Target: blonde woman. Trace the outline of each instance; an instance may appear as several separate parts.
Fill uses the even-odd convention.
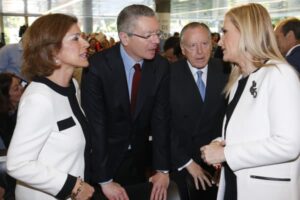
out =
[[[226,13],[224,22],[223,35],[220,44],[223,50],[225,61],[230,61],[233,65],[233,70],[225,90],[229,100],[227,111],[223,123],[223,140],[219,140],[201,148],[202,159],[209,164],[217,165],[222,163],[222,170],[218,194],[218,200],[254,200],[263,200],[267,199],[278,200],[286,199],[295,200],[300,200],[300,160],[299,156],[300,148],[300,84],[297,74],[281,55],[277,45],[272,26],[270,17],[266,9],[260,4],[252,3],[233,8]]]

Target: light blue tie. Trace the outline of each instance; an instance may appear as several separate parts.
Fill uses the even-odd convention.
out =
[[[197,77],[198,75],[197,84],[198,88],[203,101],[204,101],[205,97],[205,89],[206,91],[205,85],[202,79],[202,74],[204,73],[200,70],[198,71],[197,72]]]

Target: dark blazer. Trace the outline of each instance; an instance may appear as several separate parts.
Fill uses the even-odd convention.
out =
[[[291,64],[299,73],[300,71],[300,46],[299,46],[295,48],[291,51],[291,52],[286,58],[290,65]]]
[[[148,141],[148,135],[151,133],[153,137],[153,163],[154,169],[165,170],[169,169],[169,118],[169,65],[167,61],[158,55],[152,60],[144,60],[142,68],[142,76],[139,88],[135,112],[132,116],[130,109],[130,104],[125,69],[120,52],[120,45],[115,45],[114,47],[95,54],[90,58],[90,66],[83,72],[82,83],[82,104],[93,130],[92,137],[92,162],[91,160],[92,181],[96,183],[106,181],[114,177],[117,169],[128,150],[128,146],[131,145],[131,150],[136,158],[140,160],[138,164],[143,165],[147,159],[152,159],[146,157],[146,148]]]
[[[201,97],[196,83],[186,60],[180,61],[171,65],[170,88],[171,116],[172,157],[173,165],[175,169],[181,167],[187,163],[191,158],[199,164],[201,164],[200,153],[199,149],[200,147],[209,143],[218,136],[221,136],[221,129],[223,117],[226,105],[225,99],[222,93],[228,78],[229,71],[229,66],[225,66],[221,60],[213,58],[212,57],[208,63],[208,69],[206,89],[206,94],[204,102]]]

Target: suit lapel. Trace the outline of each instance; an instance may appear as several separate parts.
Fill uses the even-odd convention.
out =
[[[199,89],[196,82],[190,69],[188,65],[187,61],[185,61],[184,69],[183,73],[184,73],[188,81],[187,80],[188,84],[188,87],[187,86],[187,90],[191,92],[192,95],[193,93],[194,98],[192,99],[195,99],[197,103],[198,106],[200,101],[201,104],[203,104],[203,101],[199,91]],[[192,89],[188,89],[189,88],[191,88]]]
[[[208,63],[208,70],[207,79],[206,90],[205,105],[205,109],[209,109],[213,107],[219,100],[225,83],[222,83],[223,79],[220,75],[221,75],[222,68],[223,67],[214,65],[214,61],[213,63],[211,59]]]
[[[192,103],[188,106],[198,111],[200,111],[202,107],[203,103],[202,97],[201,96],[199,90],[192,73],[188,65],[187,61],[186,60],[183,69],[182,67],[184,77],[186,80],[182,82],[185,83],[186,83],[185,89],[188,97],[190,97],[190,103]],[[181,84],[183,83],[179,83],[177,84]],[[182,98],[187,98],[185,97],[184,97]]]
[[[208,64],[207,79],[206,88],[206,92],[205,105],[206,103],[208,108],[211,102],[212,103],[213,103],[215,98],[216,90],[216,82],[218,81],[216,75],[216,73],[214,69],[214,65],[213,67],[210,61]]]
[[[120,53],[120,49],[119,45],[115,45],[117,46],[112,51],[107,54],[107,58],[108,66],[110,66],[112,75],[112,82],[113,87],[111,91],[115,93],[113,97],[117,97],[112,101],[115,101],[117,106],[120,103],[125,112],[130,112],[130,105],[128,89],[126,76],[125,67],[122,60]]]

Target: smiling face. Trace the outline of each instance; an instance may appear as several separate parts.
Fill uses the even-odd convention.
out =
[[[236,63],[238,63],[240,60],[241,53],[239,49],[239,43],[241,36],[239,31],[238,30],[229,19],[228,17],[225,17],[223,31],[223,35],[220,40],[219,43],[219,44],[222,48],[224,56],[223,55],[223,60],[226,61]]]
[[[89,43],[81,37],[81,33],[78,24],[75,24],[71,26],[71,27],[64,37],[62,41],[62,46],[57,55],[56,54],[56,59],[57,59],[59,63],[58,64],[62,67],[86,67],[88,66],[87,53],[87,48],[89,47]]]
[[[204,28],[205,27],[198,26],[196,27],[188,28],[183,34],[181,42],[181,46],[182,52],[193,67],[200,68],[202,68],[206,66],[210,58],[212,47],[210,35],[209,31]]]
[[[159,36],[155,33],[159,33],[159,25],[158,21],[156,17],[145,17],[143,16],[138,18],[133,29],[130,34],[123,32],[119,32],[119,36],[124,47],[126,51],[135,61],[139,61],[143,59],[153,59],[156,53],[158,45],[160,41],[160,40]],[[146,39],[138,36],[142,36],[144,37],[149,35],[151,35],[150,37]]]

